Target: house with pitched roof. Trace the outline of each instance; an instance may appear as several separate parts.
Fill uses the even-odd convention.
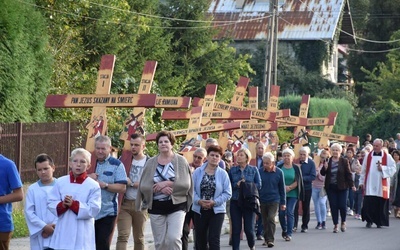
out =
[[[339,65],[338,60],[341,56],[339,45],[355,44],[354,31],[348,0],[278,0],[278,30],[279,52],[284,51],[291,54],[294,59],[296,52],[294,48],[297,43],[307,41],[322,41],[329,45],[327,49],[328,56],[322,65],[320,71],[323,76],[334,83],[338,83],[338,71]],[[214,21],[213,25],[219,31],[215,37],[216,40],[227,38],[234,39],[236,48],[248,48],[267,40],[268,36],[268,26],[272,9],[271,0],[211,0],[208,11]]]

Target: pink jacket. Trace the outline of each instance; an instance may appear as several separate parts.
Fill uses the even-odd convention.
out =
[[[316,178],[312,183],[312,187],[315,188],[323,188],[324,186],[325,176],[323,176],[320,174],[320,170],[323,166],[323,163],[321,163],[316,169]]]

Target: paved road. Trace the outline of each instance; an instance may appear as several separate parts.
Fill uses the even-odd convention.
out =
[[[344,233],[340,232],[336,234],[332,233],[332,224],[330,216],[327,223],[329,229],[323,230],[317,230],[313,228],[316,226],[315,216],[311,215],[312,219],[309,224],[310,230],[306,233],[295,233],[291,242],[286,242],[280,237],[281,231],[278,223],[274,249],[279,249],[318,250],[322,249],[327,250],[345,250],[349,249],[356,250],[360,249],[367,250],[371,249],[388,250],[400,250],[400,219],[395,219],[391,214],[390,223],[390,227],[379,229],[375,227],[369,229],[365,228],[365,223],[348,216],[347,225],[347,231]],[[29,238],[20,238],[18,239],[12,239],[10,249],[13,250],[29,250]],[[146,230],[146,242],[148,250],[154,249],[150,225],[148,222]],[[221,237],[221,249],[232,249],[228,244],[229,235],[224,233]],[[256,249],[266,249],[267,247],[261,245],[264,241],[256,241]],[[226,219],[223,228],[223,233],[228,232],[229,225]],[[241,245],[241,249],[248,249],[246,240],[242,240]],[[133,249],[133,242],[131,237],[128,245],[128,249]],[[111,249],[115,250],[116,235],[115,233]],[[193,249],[193,243],[191,243],[188,249]]]

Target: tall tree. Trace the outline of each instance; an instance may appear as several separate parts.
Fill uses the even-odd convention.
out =
[[[400,103],[400,88],[395,86],[398,86],[400,81],[400,53],[397,49],[388,53],[386,57],[387,61],[384,63],[378,61],[377,67],[370,71],[364,68],[363,72],[367,75],[366,76],[367,81],[361,83],[361,84],[365,90],[364,94],[368,96],[362,96],[364,100],[368,99],[369,106],[372,106],[389,99],[391,99],[395,102]],[[400,30],[393,34],[391,40],[400,40]],[[396,48],[400,47],[400,41],[392,44],[393,47]]]
[[[179,81],[175,82],[174,91],[191,96],[198,96],[204,94],[205,85],[209,83],[214,83],[219,85],[219,97],[225,99],[233,94],[235,84],[240,76],[247,76],[252,71],[247,61],[248,55],[238,55],[233,47],[230,46],[230,41],[213,41],[213,37],[216,32],[209,21],[212,21],[207,15],[209,4],[209,0],[200,0],[196,1],[186,0],[167,0],[166,5],[163,9],[163,15],[172,19],[165,22],[168,26],[175,28],[170,31],[172,35],[172,56],[175,62],[175,66],[173,74]]]
[[[48,38],[44,20],[40,13],[31,6],[32,2],[28,0],[23,4],[19,3],[17,4],[12,0],[4,0],[0,9],[0,113],[0,122],[26,122],[41,121],[45,119],[44,104],[45,93],[49,87],[49,77],[51,73],[51,58],[48,53]]]
[[[397,14],[400,13],[400,0],[383,1],[379,0],[352,0],[351,3],[354,2],[355,6],[352,10],[361,12],[361,14],[364,14],[365,20],[357,22],[356,33],[358,37],[365,38],[369,40],[380,41],[388,41],[393,33],[393,32],[397,31],[400,26],[400,16]],[[363,67],[368,70],[371,70],[376,67],[377,62],[386,62],[386,53],[368,53],[350,52],[349,65],[353,77],[356,82],[365,81],[365,75],[361,68]],[[387,50],[391,48],[389,43],[380,43],[365,41],[358,38],[355,48],[366,51],[380,51]],[[365,10],[368,6],[368,13],[365,15]],[[359,93],[361,93],[363,89],[358,88]]]

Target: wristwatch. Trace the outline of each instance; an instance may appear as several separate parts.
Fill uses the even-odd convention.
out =
[[[129,185],[130,187],[134,187],[134,183],[132,181]]]
[[[107,190],[109,185],[108,183],[105,183],[104,189]]]

